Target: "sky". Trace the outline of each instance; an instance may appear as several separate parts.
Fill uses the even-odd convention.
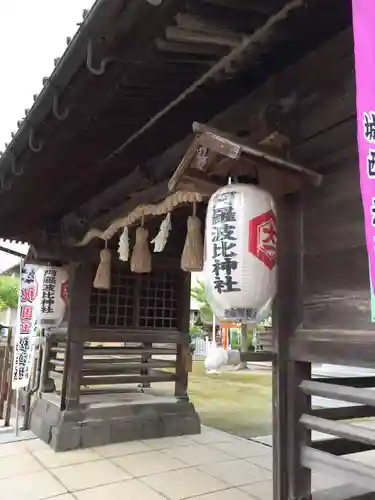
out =
[[[31,107],[33,102],[33,94],[39,93],[42,89],[42,80],[44,76],[49,76],[55,67],[53,62],[56,57],[61,57],[66,48],[66,38],[75,34],[82,19],[82,10],[91,8],[95,0],[0,0],[0,55],[1,67],[0,90],[0,150],[5,150],[4,143],[11,141],[11,132],[17,130],[17,121],[24,117],[24,110]],[[19,259],[0,251],[0,273],[16,264]],[[0,240],[0,245],[13,249],[26,254],[28,245],[16,245]],[[193,273],[192,280],[194,285],[200,273]]]
[[[44,76],[49,76],[54,68],[54,58],[61,57],[66,48],[66,38],[75,34],[82,19],[82,10],[91,8],[95,0],[0,0],[0,56],[1,66],[0,89],[0,150],[5,151],[4,142],[11,143],[11,132],[17,130],[17,121],[24,117],[24,110],[31,107],[33,103],[33,94],[38,94],[42,89],[42,80]],[[0,272],[17,263],[17,259],[0,252]],[[28,251],[26,246],[14,246],[0,240],[0,245],[14,248],[22,252]]]

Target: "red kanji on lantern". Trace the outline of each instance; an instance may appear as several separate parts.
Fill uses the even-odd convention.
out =
[[[66,305],[67,304],[68,298],[68,281],[65,281],[61,283],[60,295]]]
[[[276,263],[276,246],[277,240],[276,223],[276,219],[273,211],[272,210],[255,217],[249,221],[249,252],[259,259],[265,266],[271,270],[273,269]]]

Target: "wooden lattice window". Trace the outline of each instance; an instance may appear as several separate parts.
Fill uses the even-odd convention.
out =
[[[133,276],[123,273],[120,266],[112,268],[111,281],[111,288],[109,291],[93,289],[91,294],[90,313],[90,324],[100,327],[133,327],[135,323],[135,296],[134,292],[135,286],[135,280]]]
[[[90,313],[90,324],[95,327],[155,329],[177,329],[179,316],[179,291],[181,287],[181,273],[174,271],[154,271],[150,274],[144,275],[137,275],[129,272],[125,265],[113,265],[111,273],[111,289],[107,291],[93,289],[91,294]]]
[[[172,272],[165,271],[142,276],[140,281],[139,298],[139,328],[177,328],[178,324],[178,275]]]

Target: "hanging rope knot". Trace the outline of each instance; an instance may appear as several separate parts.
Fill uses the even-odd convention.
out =
[[[111,260],[111,251],[106,248],[100,252],[100,259],[102,263],[109,263]]]
[[[100,252],[100,260],[96,275],[93,284],[94,288],[98,289],[109,290],[111,286],[111,252],[107,247]]]
[[[139,273],[151,273],[151,254],[148,243],[148,230],[141,226],[137,228],[136,233],[136,240],[133,251],[130,264],[132,272]]]
[[[203,239],[201,229],[201,222],[198,216],[195,215],[196,210],[195,203],[193,205],[193,211],[194,215],[190,216],[187,221],[187,234],[181,260],[181,268],[187,272],[198,272],[203,270]]]

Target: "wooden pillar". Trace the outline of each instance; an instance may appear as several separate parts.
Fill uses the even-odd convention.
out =
[[[144,367],[140,369],[140,374],[144,376],[145,376],[149,375],[149,371],[147,366],[148,362],[152,360],[152,354],[142,354],[141,359],[142,364],[144,364]],[[143,382],[142,384],[142,388],[151,388],[151,383],[149,382]],[[149,342],[142,343],[145,348],[149,348],[151,349],[153,344]]]
[[[69,317],[68,322],[67,345],[65,360],[64,375],[66,386],[63,390],[63,395],[65,392],[65,405],[63,400],[62,405],[67,409],[75,409],[79,404],[81,379],[82,373],[84,340],[89,327],[90,302],[92,285],[92,270],[89,263],[81,263],[78,265],[72,265],[69,274]]]
[[[43,338],[42,353],[41,379],[40,388],[40,393],[49,392],[54,392],[55,388],[55,384],[53,380],[49,377],[50,365],[50,361],[55,357],[51,351],[53,344],[53,337],[48,335]]]
[[[188,400],[188,370],[187,361],[190,354],[189,343],[190,311],[190,300],[191,278],[190,273],[183,273],[183,281],[180,293],[180,325],[179,329],[181,333],[181,342],[177,347],[177,357],[175,391],[175,396],[180,399]]]
[[[301,410],[297,384],[301,375],[299,366],[289,361],[289,341],[295,330],[302,321],[302,250],[303,246],[302,209],[300,192],[285,196],[278,204],[277,211],[278,250],[278,292],[274,307],[274,343],[275,355],[273,363],[273,457],[274,479],[274,500],[282,500],[298,498],[310,498],[304,496],[308,489],[308,476],[303,471],[303,477],[299,478],[295,477],[297,455],[298,451],[296,444],[299,438],[295,435],[298,422],[298,414]],[[294,496],[297,490],[299,495]]]
[[[291,360],[289,363],[288,376],[288,439],[289,443],[288,450],[289,499],[298,499],[302,498],[307,500],[311,498],[311,470],[303,467],[301,463],[301,452],[303,447],[311,445],[311,431],[300,425],[299,420],[303,413],[310,413],[311,407],[311,396],[304,394],[299,387],[301,382],[311,378],[311,363],[301,362],[296,362]]]
[[[248,325],[246,324],[241,324],[241,350],[240,348],[241,353],[247,353],[248,351]],[[241,369],[247,369],[247,362],[245,361],[241,361],[240,366]]]

